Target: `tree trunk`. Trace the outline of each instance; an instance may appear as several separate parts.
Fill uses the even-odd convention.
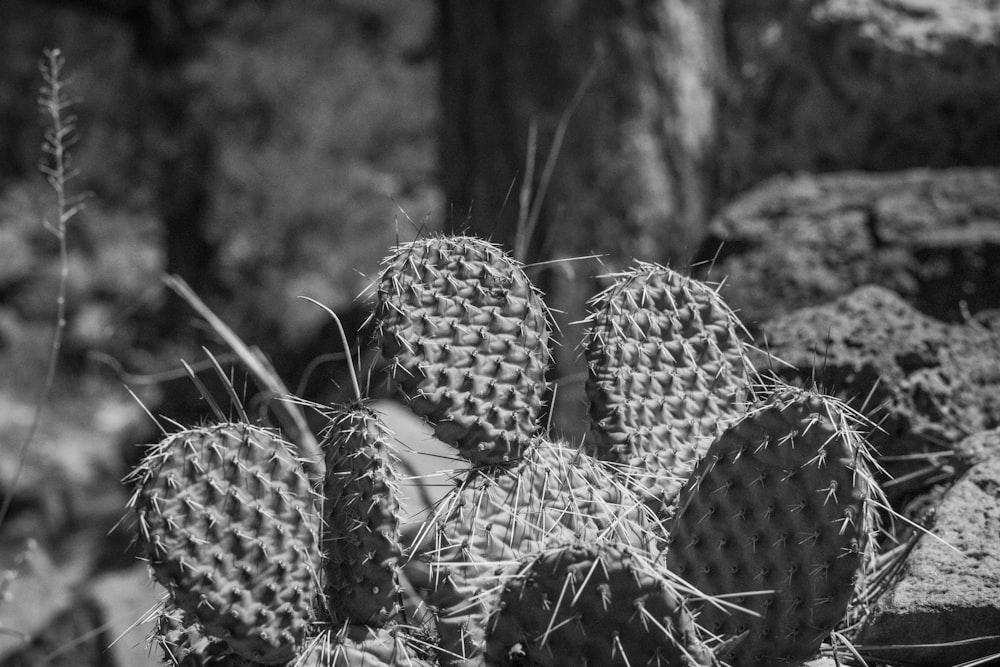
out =
[[[473,3],[439,0],[442,59],[441,96],[442,109],[441,166],[443,187],[451,209],[449,225],[515,247],[525,248],[520,259],[529,262],[599,253],[609,268],[621,267],[632,257],[684,266],[691,260],[705,232],[716,134],[716,93],[723,72],[721,0],[623,0],[605,3],[490,0]],[[583,316],[584,303],[597,286],[587,277],[606,271],[594,263],[564,264],[540,277],[551,304],[566,314],[556,317],[566,340],[557,351],[558,373],[564,377],[577,374],[579,328],[567,325]],[[530,125],[537,123],[538,157],[530,186],[537,192],[543,180],[543,163],[564,121],[565,135],[534,233],[527,240],[518,228],[518,187],[529,171],[526,161]],[[582,392],[565,386],[559,390],[572,406],[582,401]]]

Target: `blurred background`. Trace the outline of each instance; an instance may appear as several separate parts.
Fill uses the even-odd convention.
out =
[[[336,311],[363,350],[371,280],[392,244],[434,232],[468,232],[492,239],[514,252],[546,294],[562,333],[553,378],[560,386],[552,421],[567,437],[579,438],[584,408],[578,323],[604,275],[636,258],[687,267],[717,280],[730,276],[726,293],[753,330],[770,317],[879,281],[941,320],[958,321],[963,312],[1000,307],[1000,181],[991,166],[1000,163],[1000,11],[987,2],[844,0],[626,0],[603,3],[481,0],[1,0],[0,5],[0,493],[13,501],[0,529],[0,550],[11,573],[9,602],[0,603],[0,664],[144,665],[143,628],[105,650],[151,603],[153,595],[120,527],[126,491],[119,481],[159,431],[143,409],[188,425],[210,414],[179,363],[203,363],[203,346],[227,360],[225,345],[162,281],[163,274],[179,274],[248,344],[261,347],[291,390],[314,401],[344,398],[344,362],[330,317],[298,296],[310,296]],[[58,241],[42,222],[53,219],[54,195],[38,168],[44,120],[38,109],[40,60],[45,48],[62,49],[76,123],[71,193],[87,195],[85,208],[69,223],[67,319],[57,378],[16,485],[11,484],[41,396],[55,322],[60,265]],[[825,231],[796,236],[763,229],[781,215],[811,220]],[[419,424],[400,422],[398,428],[419,435]]]

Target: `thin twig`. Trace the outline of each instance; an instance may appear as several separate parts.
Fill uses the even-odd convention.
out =
[[[66,225],[82,208],[82,203],[67,196],[67,184],[75,175],[70,166],[69,146],[75,141],[75,117],[63,114],[74,102],[66,96],[63,69],[65,60],[59,49],[46,49],[40,67],[43,83],[38,104],[50,125],[44,135],[42,151],[49,158],[39,166],[56,195],[57,219],[55,225],[46,219],[42,224],[58,238],[60,268],[56,307],[56,325],[47,361],[47,368],[43,386],[37,400],[32,422],[19,450],[17,464],[10,480],[6,486],[6,493],[0,511],[0,525],[2,525],[10,509],[29,449],[38,431],[44,411],[50,399],[66,324],[65,305],[69,271],[66,237]]]

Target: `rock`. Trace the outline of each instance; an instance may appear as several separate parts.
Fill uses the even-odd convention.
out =
[[[1000,652],[1000,521],[1000,452],[994,452],[992,457],[969,470],[945,496],[937,511],[933,532],[950,546],[924,535],[906,561],[904,573],[894,588],[877,602],[874,611],[861,635],[862,650],[867,655],[909,665],[955,665]],[[932,644],[951,644],[936,647]]]
[[[726,281],[721,293],[750,327],[801,307],[826,302],[866,283],[879,284],[900,294],[922,311],[949,322],[963,319],[963,302],[971,313],[1000,304],[1000,169],[952,169],[948,170],[920,170],[882,174],[852,172],[815,176],[775,177],[736,200],[713,220],[702,256],[719,258],[700,272]]]
[[[983,436],[963,442],[971,435],[1000,427],[1000,334],[975,323],[950,325],[922,314],[893,293],[879,286],[864,286],[826,305],[804,308],[766,323],[756,343],[792,366],[770,363],[775,373],[789,382],[812,382],[843,397],[881,426],[870,438],[893,476],[911,480],[907,483],[888,483],[896,494],[926,485],[935,477],[947,480],[983,458],[985,450],[1000,451],[1000,444]],[[891,462],[888,457],[907,457]]]
[[[725,31],[730,83],[722,110],[723,162],[719,195],[727,197],[777,173],[800,171],[824,172],[854,169],[885,171],[925,166],[991,165],[1000,161],[1000,4],[984,0],[744,0],[727,6]]]

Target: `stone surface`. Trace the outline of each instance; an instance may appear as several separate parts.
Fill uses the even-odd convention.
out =
[[[778,172],[825,172],[849,169],[883,171],[925,166],[987,165],[1000,163],[1000,5],[990,0],[743,0],[727,5],[725,32],[731,82],[721,111],[723,152],[719,194],[726,198]]]
[[[933,532],[950,546],[927,536],[922,537],[907,561],[904,574],[893,590],[877,602],[875,611],[861,637],[862,649],[866,654],[896,660],[909,665],[954,665],[1000,652],[1000,569],[1000,452],[994,452],[993,456],[973,467],[945,496],[937,511]],[[949,647],[930,645],[952,643]]]
[[[716,279],[727,279],[721,293],[750,326],[801,307],[823,303],[866,283],[880,284],[901,294],[924,312],[949,321],[961,320],[963,301],[971,312],[1000,306],[1000,169],[954,169],[938,171],[920,170],[881,174],[853,172],[773,178],[735,201],[714,218],[702,255],[719,259],[700,271]]]
[[[821,388],[839,394],[881,426],[870,438],[895,478],[911,475],[908,482],[890,482],[888,490],[896,495],[925,486],[935,477],[946,479],[970,467],[995,445],[984,435],[960,445],[970,436],[1000,426],[1000,333],[978,324],[948,324],[923,315],[891,291],[875,286],[864,286],[826,305],[801,309],[766,323],[756,343],[792,366],[771,363],[773,370],[785,380],[817,382]],[[889,460],[885,458],[914,455],[925,454],[924,458]]]

